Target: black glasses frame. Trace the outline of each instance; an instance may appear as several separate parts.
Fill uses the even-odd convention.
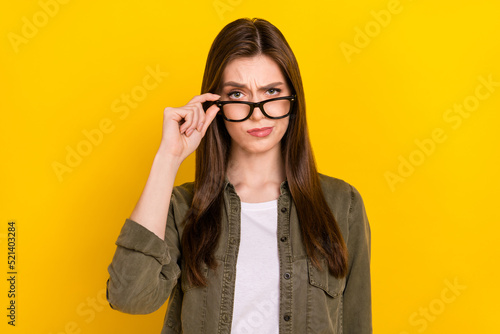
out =
[[[296,98],[296,95],[290,95],[292,96],[279,97],[266,100],[258,102],[238,101],[216,101],[215,104],[220,108],[219,112],[225,120],[232,122],[241,122],[246,120],[251,117],[255,107],[258,107],[261,111],[267,118],[274,119],[279,119],[284,118],[290,115],[290,114],[293,109],[294,102]],[[285,115],[276,117],[271,116],[266,113],[264,109],[264,104],[270,102],[277,100],[290,100],[290,109]],[[250,106],[250,110],[248,115],[244,118],[239,120],[230,119],[225,116],[223,106],[227,104],[245,104]]]

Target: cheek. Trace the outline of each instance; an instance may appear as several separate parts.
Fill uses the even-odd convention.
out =
[[[232,139],[235,136],[241,136],[240,132],[242,131],[240,126],[239,123],[224,121],[224,122],[226,129]]]
[[[282,137],[283,135],[286,131],[289,125],[289,118],[288,117],[284,119],[283,119],[278,122],[279,126],[280,134]]]

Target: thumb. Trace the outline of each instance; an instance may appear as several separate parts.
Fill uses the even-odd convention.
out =
[[[205,122],[201,131],[203,135],[204,135],[209,126],[212,122],[220,109],[215,103],[206,110],[205,120]]]

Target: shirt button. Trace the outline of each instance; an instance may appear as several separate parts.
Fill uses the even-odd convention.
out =
[[[281,240],[283,242],[284,242],[288,239],[286,238],[288,237],[285,236],[281,237],[280,241]]]
[[[281,208],[281,212],[284,213],[288,212],[287,211],[287,209],[288,208],[285,207]]]
[[[291,274],[289,273],[285,273],[284,276],[284,278],[288,280],[289,279],[291,278]]]
[[[289,321],[291,318],[291,316],[287,314],[288,315],[284,315],[284,319],[285,321]]]

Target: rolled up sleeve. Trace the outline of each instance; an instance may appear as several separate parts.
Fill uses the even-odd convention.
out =
[[[106,283],[107,291],[107,299],[111,307],[124,313],[137,314],[145,314],[153,312],[162,306],[169,296],[180,276],[180,270],[177,260],[179,256],[179,238],[170,209],[164,241],[151,231],[127,217],[116,242],[117,247],[111,263],[108,267],[109,277]]]

